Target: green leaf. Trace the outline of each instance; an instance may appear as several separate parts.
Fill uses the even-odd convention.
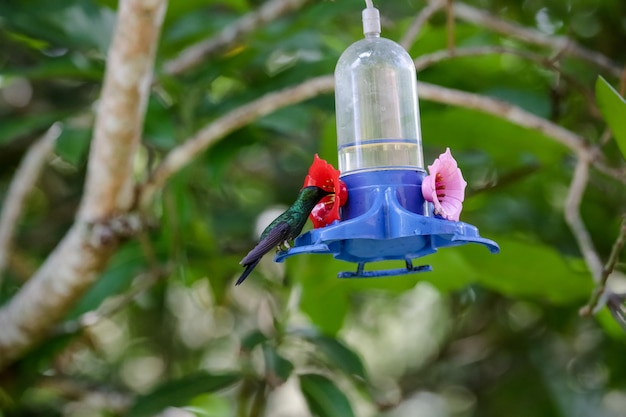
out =
[[[310,287],[306,289],[301,301],[301,308],[324,333],[331,334],[335,334],[341,329],[344,320],[349,308],[348,299],[348,290],[343,282],[336,278],[336,274],[330,273],[324,285],[316,289]],[[319,301],[324,299],[324,303]]]
[[[2,122],[0,125],[0,145],[8,144],[9,143],[24,136],[32,134],[36,131],[41,130],[41,134],[55,122],[60,120],[69,114],[66,112],[55,112],[52,113],[36,115],[32,115],[28,117],[17,117],[3,118]]]
[[[566,258],[554,249],[539,242],[502,237],[488,236],[500,244],[501,252],[496,255],[492,255],[483,247],[476,245],[468,245],[458,248],[441,249],[444,251],[458,251],[466,258],[468,269],[464,272],[465,278],[509,296],[518,297],[536,297],[549,300],[553,303],[564,304],[581,301],[587,298],[593,286],[591,277],[582,260],[578,258]]]
[[[338,339],[331,337],[319,334],[313,331],[299,332],[304,338],[314,344],[326,358],[331,366],[342,371],[351,376],[357,376],[363,380],[367,380],[367,375],[361,358],[351,349]]]
[[[614,339],[622,341],[626,340],[626,334],[621,326],[613,317],[607,306],[598,312],[595,316],[595,318],[609,336]]]
[[[286,135],[301,135],[302,127],[310,124],[311,116],[305,105],[296,105],[281,109],[259,119],[256,123],[260,126],[277,131]]]
[[[81,165],[85,160],[90,139],[91,129],[80,129],[70,128],[64,130],[56,143],[55,150],[58,155],[66,161],[75,166]]]
[[[626,101],[620,95],[603,77],[599,76],[596,82],[595,88],[597,104],[605,120],[612,132],[622,154],[626,159]]]
[[[278,385],[284,383],[290,376],[294,368],[293,364],[279,354],[274,347],[268,344],[263,344],[263,351],[265,363],[265,371],[268,379],[272,385]]]
[[[228,387],[234,384],[240,380],[241,375],[237,374],[210,374],[203,372],[184,377],[180,379],[172,381],[168,381],[159,386],[150,393],[139,397],[135,402],[128,413],[126,417],[138,417],[151,416],[170,406],[180,406],[185,405],[191,401],[194,397],[203,393],[215,392]]]
[[[479,150],[487,154],[495,166],[507,166],[523,164],[530,160],[539,162],[547,166],[561,161],[566,151],[565,147],[536,130],[523,128],[503,119],[473,110],[452,107],[442,110],[425,105],[421,115],[422,136],[429,139],[424,142],[424,160],[428,164],[449,146],[453,154],[458,155],[471,152],[475,155]],[[464,168],[461,163],[461,168],[465,174]]]
[[[185,409],[190,412],[199,417],[231,417],[233,414],[233,406],[228,399],[216,394],[206,393],[208,394],[202,394],[194,398]]]
[[[265,342],[269,339],[263,333],[258,330],[254,330],[243,337],[241,341],[241,350],[247,351],[251,351],[255,347],[260,344]]]
[[[146,142],[159,149],[168,149],[176,146],[176,138],[177,134],[171,117],[168,117],[172,110],[169,106],[153,94],[149,99],[144,128],[144,137]]]
[[[135,241],[126,243],[115,255],[102,275],[88,291],[79,299],[74,307],[65,319],[74,319],[87,312],[95,309],[108,297],[123,292],[129,287],[133,280],[141,271],[146,269],[145,259],[139,243]]]
[[[550,99],[546,92],[541,93],[533,91],[529,91],[517,88],[495,87],[484,92],[485,95],[513,104],[542,118],[550,118]]]
[[[338,279],[337,274],[342,271],[356,271],[356,264],[337,260],[328,255],[302,254],[287,261],[287,270],[289,275],[302,284],[303,289],[300,307],[306,313],[321,332],[327,335],[335,335],[341,328],[350,305],[350,296],[353,292],[376,289],[398,293],[413,287],[419,281],[428,281],[442,291],[451,291],[459,289],[470,283],[471,276],[465,274],[467,263],[454,249],[440,251],[435,255],[415,261],[415,264],[433,264],[433,270],[442,271],[434,276],[432,272],[395,277],[370,279]],[[367,264],[366,270],[396,269],[404,266],[403,261],[384,261]]]
[[[105,7],[100,7],[92,1],[68,2],[61,0],[32,0],[28,2],[3,2],[0,6],[0,14],[4,17],[3,21],[10,29],[27,38],[32,38],[40,41],[36,43],[31,42],[32,47],[43,47],[49,43],[68,47],[97,48],[103,55],[107,51],[115,21],[115,12]]]
[[[84,80],[98,82],[102,80],[104,70],[104,66],[101,62],[79,53],[73,54],[43,61],[35,66],[10,68],[5,71],[4,76],[25,77],[32,81],[53,80],[61,78],[73,79],[79,82]]]
[[[355,417],[352,408],[348,399],[342,391],[329,379],[321,375],[315,374],[305,374],[300,376],[300,386],[311,412],[318,417]]]
[[[337,279],[337,272],[350,264],[334,260],[328,256],[305,254],[289,259],[286,265],[288,275],[302,284],[303,289],[300,307],[310,318],[318,329],[326,334],[336,334],[341,328],[348,310],[347,281]]]

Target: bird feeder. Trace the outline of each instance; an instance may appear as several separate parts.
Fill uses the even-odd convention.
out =
[[[290,256],[306,253],[332,254],[335,258],[357,264],[356,272],[341,272],[338,277],[348,278],[393,276],[432,270],[429,265],[413,265],[415,259],[434,253],[440,248],[471,243],[483,244],[493,253],[500,251],[498,245],[491,240],[480,237],[478,229],[470,224],[442,217],[433,204],[426,201],[421,190],[426,176],[422,153],[416,72],[413,60],[401,46],[391,40],[380,37],[380,21],[377,9],[369,5],[363,12],[364,38],[349,46],[340,57],[335,70],[335,95],[338,153],[340,179],[347,190],[347,201],[340,210],[340,218],[325,226],[316,228],[298,237],[290,249],[277,254],[275,259],[278,263]],[[365,264],[385,260],[403,260],[403,268],[388,270],[365,270]]]

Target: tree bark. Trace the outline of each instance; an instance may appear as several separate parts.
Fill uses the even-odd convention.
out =
[[[152,75],[155,54],[161,26],[166,8],[166,0],[120,0],[118,19],[108,56],[104,83],[95,123],[84,194],[76,221],[59,244],[36,273],[7,304],[0,309],[0,369],[21,356],[30,348],[46,337],[54,324],[61,319],[101,272],[117,246],[115,237],[107,227],[107,220],[128,210],[133,202],[132,164],[140,140]]]

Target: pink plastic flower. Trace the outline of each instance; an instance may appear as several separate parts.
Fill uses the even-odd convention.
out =
[[[467,184],[463,177],[455,159],[452,156],[448,147],[445,153],[441,154],[434,162],[433,164],[428,166],[429,175],[425,177],[422,183],[422,193],[425,200],[434,204],[434,214],[438,215],[448,220],[458,221],[462,208],[462,203],[464,200],[465,189]]]
[[[309,216],[315,228],[324,227],[339,219],[339,208],[345,204],[347,199],[347,188],[344,182],[339,179],[340,172],[326,161],[322,159],[316,154],[313,162],[305,179],[303,187],[310,186],[316,186],[333,193],[333,194],[324,197],[314,208]]]

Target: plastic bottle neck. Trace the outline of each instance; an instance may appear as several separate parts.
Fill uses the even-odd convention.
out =
[[[379,37],[381,30],[380,17],[378,9],[372,7],[368,7],[362,11],[362,15],[363,31],[366,38]]]

